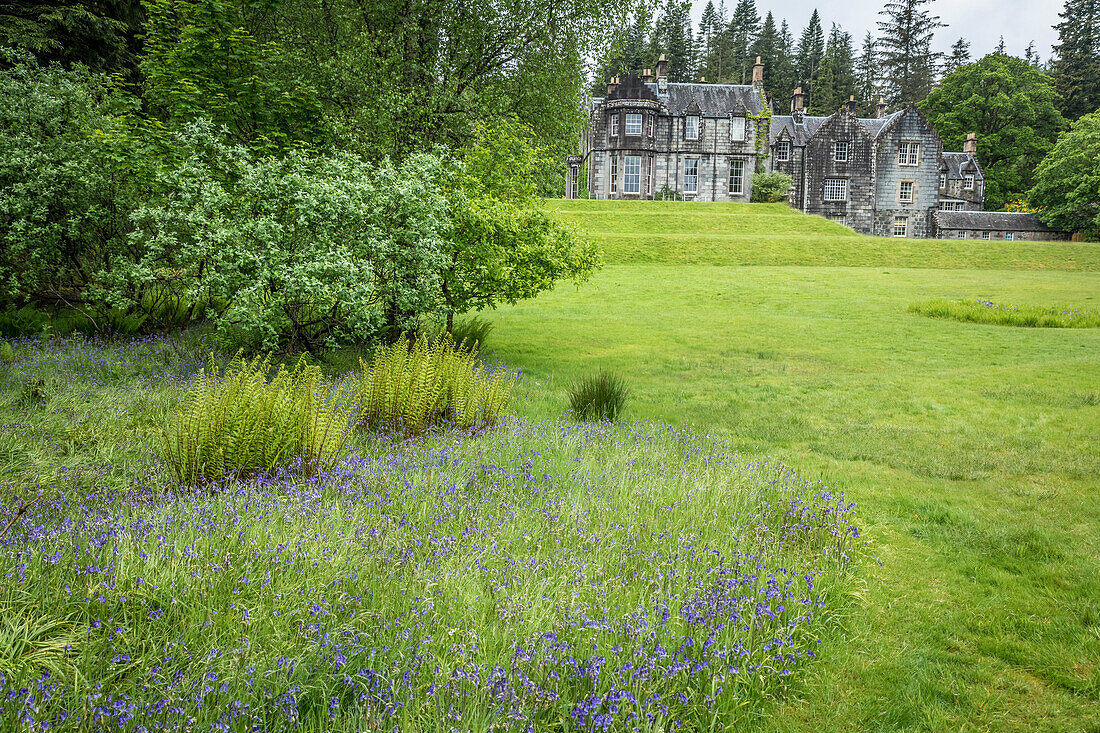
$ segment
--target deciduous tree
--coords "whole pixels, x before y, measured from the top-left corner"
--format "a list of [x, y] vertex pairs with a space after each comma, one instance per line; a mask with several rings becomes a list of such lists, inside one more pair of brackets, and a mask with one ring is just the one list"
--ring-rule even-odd
[[1074, 123], [1069, 131], [1061, 135], [1048, 156], [1041, 161], [1036, 170], [1034, 186], [1028, 195], [1029, 205], [1040, 208], [1038, 217], [1051, 227], [1067, 231], [1080, 231], [1092, 239], [1100, 239], [1100, 113], [1093, 113], [1082, 117]]

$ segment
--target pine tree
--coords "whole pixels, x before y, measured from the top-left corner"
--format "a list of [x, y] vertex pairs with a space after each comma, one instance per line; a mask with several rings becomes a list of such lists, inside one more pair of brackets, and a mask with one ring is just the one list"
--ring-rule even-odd
[[970, 43], [961, 37], [951, 46], [951, 51], [947, 58], [945, 66], [945, 72], [949, 73], [969, 63], [971, 57], [970, 52]]
[[760, 32], [760, 18], [756, 9], [755, 0], [739, 0], [732, 15], [729, 27], [731, 59], [734, 65], [734, 79], [736, 83], [744, 84], [751, 80], [751, 69], [754, 59], [750, 59], [750, 50]]
[[769, 10], [767, 14], [759, 35], [750, 52], [753, 57], [759, 56], [764, 66], [764, 90], [768, 99], [775, 100], [786, 94], [786, 90], [782, 90], [776, 85], [779, 81], [777, 74], [781, 65], [780, 58], [784, 52], [781, 46], [781, 38], [775, 24], [773, 15]]
[[781, 23], [779, 34], [779, 56], [777, 60], [774, 76], [776, 108], [782, 115], [789, 111], [790, 98], [797, 83], [797, 77], [795, 63], [795, 43], [787, 21], [784, 19]]
[[1041, 66], [1038, 54], [1035, 50], [1035, 45], [1034, 40], [1031, 40], [1025, 50], [1024, 60], [1030, 65], [1037, 68]]
[[1001, 55], [1006, 55], [1006, 51], [1004, 39], [1003, 34], [999, 37], [999, 41], [993, 52], [993, 53]]
[[815, 8], [807, 26], [804, 30], [799, 42], [796, 63], [796, 84], [801, 87], [805, 96], [805, 103], [808, 109], [820, 83], [820, 75], [824, 52], [824, 36], [818, 12]]
[[860, 55], [855, 65], [856, 81], [856, 96], [859, 101], [859, 108], [862, 115], [873, 116], [877, 113], [877, 102], [880, 95], [879, 80], [879, 71], [876, 42], [872, 34], [867, 32], [863, 41]]
[[718, 13], [712, 1], [709, 0], [702, 14], [696, 39], [696, 49], [698, 57], [700, 71], [709, 78], [717, 78], [716, 68], [717, 58], [715, 52], [717, 37], [721, 33], [722, 27], [719, 22]]
[[612, 51], [607, 60], [600, 66], [592, 83], [590, 93], [594, 96], [601, 97], [605, 94], [607, 81], [611, 78], [641, 71], [646, 66], [653, 66], [649, 62], [650, 50], [647, 43], [647, 37], [652, 19], [646, 12], [640, 10], [627, 28], [624, 35], [612, 46]]
[[674, 82], [686, 82], [694, 80], [695, 64], [694, 41], [690, 16], [690, 0], [667, 0], [657, 21], [650, 45], [652, 57], [656, 58], [664, 52], [668, 63], [668, 79]]
[[878, 43], [880, 50], [880, 60], [887, 89], [887, 101], [894, 106], [917, 102], [925, 98], [935, 82], [937, 70], [943, 55], [932, 51], [932, 42], [936, 28], [945, 27], [938, 17], [923, 8], [933, 0], [890, 0], [879, 14], [887, 19], [877, 22], [881, 34]]
[[1059, 17], [1063, 20], [1056, 27], [1060, 41], [1055, 47], [1055, 58], [1052, 65], [1052, 72], [1057, 90], [1061, 98], [1060, 110], [1068, 119], [1076, 119], [1100, 108], [1100, 0], [1067, 0], [1063, 11]]
[[810, 109], [811, 114], [830, 115], [846, 103], [856, 90], [856, 79], [854, 69], [854, 54], [851, 35], [843, 31], [837, 24], [833, 22], [823, 58], [819, 85], [815, 92]]

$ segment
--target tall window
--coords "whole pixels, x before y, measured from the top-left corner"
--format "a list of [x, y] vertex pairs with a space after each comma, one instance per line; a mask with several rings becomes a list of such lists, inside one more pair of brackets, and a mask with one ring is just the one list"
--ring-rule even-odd
[[700, 117], [692, 115], [686, 117], [685, 130], [685, 138], [693, 140], [699, 138], [699, 125]]
[[641, 156], [628, 156], [624, 157], [624, 179], [623, 192], [626, 194], [640, 194], [641, 166]]
[[901, 142], [898, 148], [898, 165], [903, 166], [918, 166], [919, 143], [915, 142]]
[[834, 162], [848, 162], [849, 146], [848, 141], [834, 141]]
[[786, 162], [790, 160], [791, 146], [790, 141], [783, 140], [785, 141], [777, 141], [775, 148], [775, 160], [781, 162]]
[[642, 132], [642, 114], [638, 113], [626, 113], [625, 130], [625, 134], [629, 136], [641, 136]]
[[974, 188], [975, 177], [971, 174], [966, 174], [964, 177], [964, 189], [969, 190], [973, 190]]
[[837, 179], [825, 179], [823, 197], [825, 201], [845, 201], [847, 198], [847, 179], [835, 178]]
[[746, 138], [746, 118], [738, 116], [731, 117], [730, 137], [731, 141], [744, 141]]
[[897, 216], [894, 218], [893, 229], [893, 237], [907, 237], [907, 227], [908, 217], [902, 216]]
[[617, 154], [613, 153], [610, 158], [610, 193], [615, 194], [617, 190], [618, 167], [617, 160]]
[[899, 199], [901, 203], [912, 203], [914, 199], [914, 181], [900, 181], [900, 192]]
[[685, 160], [684, 189], [685, 193], [696, 193], [698, 188], [698, 172], [699, 160], [694, 158]]
[[946, 186], [947, 174], [942, 172], [939, 175], [939, 188], [944, 189]]
[[655, 115], [651, 114], [647, 116], [647, 129], [648, 137], [654, 137], [654, 133]]
[[652, 155], [649, 155], [646, 160], [646, 193], [649, 194], [653, 193], [653, 179], [654, 159]]
[[745, 160], [730, 160], [729, 182], [728, 193], [735, 195], [740, 195], [744, 193], [744, 174]]
[[619, 132], [619, 117], [618, 113], [612, 113], [610, 118], [609, 125], [610, 136], [614, 137], [618, 136]]

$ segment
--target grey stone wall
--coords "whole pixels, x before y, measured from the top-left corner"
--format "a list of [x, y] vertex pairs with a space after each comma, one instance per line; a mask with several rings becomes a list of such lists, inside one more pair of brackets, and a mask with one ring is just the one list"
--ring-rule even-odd
[[[938, 207], [939, 195], [939, 169], [943, 148], [942, 141], [930, 123], [914, 108], [908, 108], [879, 135], [876, 165], [877, 204], [874, 225], [870, 233], [881, 236], [893, 236], [895, 217], [905, 217], [907, 221], [906, 237], [933, 237], [935, 232], [932, 214]], [[917, 166], [905, 165], [898, 163], [898, 149], [901, 142], [916, 142], [919, 146]], [[914, 195], [911, 204], [900, 201], [901, 184], [905, 180], [914, 184]]]
[[[805, 212], [838, 220], [857, 231], [871, 230], [876, 203], [876, 192], [874, 178], [875, 143], [866, 129], [846, 106], [827, 121], [807, 143], [805, 151]], [[847, 181], [847, 195], [844, 201], [825, 201], [825, 179], [838, 179]], [[846, 142], [848, 149], [846, 162], [836, 160], [835, 147], [836, 142]]]

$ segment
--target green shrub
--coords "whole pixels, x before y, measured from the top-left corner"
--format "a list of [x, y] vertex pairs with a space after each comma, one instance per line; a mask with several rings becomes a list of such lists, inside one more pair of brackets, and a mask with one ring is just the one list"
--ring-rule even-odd
[[572, 413], [578, 420], [592, 420], [596, 419], [614, 421], [622, 415], [629, 392], [623, 379], [614, 373], [601, 371], [599, 374], [585, 378], [571, 389], [570, 400]]
[[460, 346], [464, 345], [477, 350], [483, 347], [494, 326], [492, 322], [482, 319], [479, 315], [475, 317], [455, 323], [451, 332], [454, 343]]
[[909, 306], [909, 311], [931, 317], [958, 321], [997, 325], [1028, 327], [1076, 328], [1100, 327], [1100, 312], [1066, 307], [1036, 306], [1020, 306], [996, 303], [986, 300], [978, 299], [971, 301], [934, 300], [914, 303]]
[[493, 424], [508, 404], [515, 378], [501, 369], [491, 373], [478, 363], [476, 346], [457, 346], [449, 335], [445, 334], [434, 340], [422, 339], [411, 341], [403, 336], [395, 343], [378, 351], [369, 364], [363, 362], [357, 396], [363, 424], [373, 429], [390, 429], [414, 435], [448, 420], [462, 428], [481, 427]]
[[654, 200], [667, 201], [680, 201], [684, 200], [684, 196], [666, 184], [654, 194]]
[[15, 360], [15, 356], [14, 349], [11, 343], [7, 341], [0, 342], [0, 362], [7, 364]]
[[320, 368], [300, 360], [291, 371], [281, 366], [269, 382], [270, 356], [257, 357], [248, 362], [239, 353], [222, 376], [204, 371], [171, 421], [165, 435], [164, 457], [180, 484], [197, 485], [225, 479], [246, 478], [298, 463], [298, 467], [306, 476], [333, 462], [347, 441], [358, 409], [341, 389], [322, 383]]
[[780, 172], [766, 173], [753, 173], [752, 179], [751, 202], [773, 203], [785, 200], [792, 181], [791, 176]]
[[38, 335], [50, 329], [51, 321], [49, 314], [30, 305], [17, 309], [11, 309], [0, 313], [0, 336], [7, 338]]

